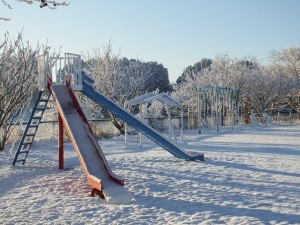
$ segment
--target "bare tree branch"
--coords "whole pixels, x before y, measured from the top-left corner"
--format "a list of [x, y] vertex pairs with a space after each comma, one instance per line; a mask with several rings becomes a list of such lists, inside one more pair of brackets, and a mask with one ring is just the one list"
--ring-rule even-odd
[[[56, 6], [69, 6], [70, 2], [68, 3], [64, 2], [66, 1], [60, 2], [53, 1], [41, 0], [16, 0], [17, 2], [21, 2], [29, 4], [33, 4], [33, 2], [40, 2], [40, 8], [42, 8], [46, 7], [53, 10], [54, 9], [56, 9]], [[7, 1], [2, 0], [3, 4], [9, 8], [9, 9], [13, 9], [10, 5], [5, 2]], [[0, 20], [7, 21], [11, 20], [9, 19], [11, 18], [1, 17]]]
[[4, 36], [3, 44], [1, 44], [0, 53], [0, 151], [3, 149], [6, 142], [21, 119], [30, 101], [32, 94], [36, 87], [37, 71], [37, 57], [39, 52], [39, 48], [37, 45], [36, 49], [32, 49], [28, 42], [24, 43], [22, 40], [22, 35], [20, 32], [16, 40], [10, 40], [8, 32]]

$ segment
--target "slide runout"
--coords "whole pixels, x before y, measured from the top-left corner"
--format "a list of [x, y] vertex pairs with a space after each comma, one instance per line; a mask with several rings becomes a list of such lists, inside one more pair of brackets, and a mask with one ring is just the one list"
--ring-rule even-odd
[[84, 94], [95, 102], [100, 105], [125, 122], [129, 125], [134, 128], [153, 141], [175, 156], [182, 159], [191, 160], [199, 160], [204, 161], [204, 154], [194, 153], [185, 151], [159, 134], [159, 133], [150, 127], [145, 124], [137, 118], [120, 107], [111, 100], [97, 91], [93, 89], [92, 85], [93, 81], [92, 79], [83, 73], [83, 88], [82, 93]]
[[132, 197], [124, 188], [124, 179], [112, 172], [106, 159], [98, 143], [93, 134], [86, 118], [72, 90], [68, 87], [64, 85], [51, 86], [51, 91], [57, 106], [58, 111], [62, 118], [65, 127], [69, 135], [80, 162], [90, 185], [93, 187], [92, 194], [94, 193], [95, 189], [103, 193], [106, 199], [109, 203], [118, 204], [129, 202]]

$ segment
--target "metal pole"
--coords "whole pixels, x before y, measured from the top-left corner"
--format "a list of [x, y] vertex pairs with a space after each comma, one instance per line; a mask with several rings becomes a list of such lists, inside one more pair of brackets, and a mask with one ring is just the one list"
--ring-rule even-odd
[[190, 130], [189, 124], [189, 120], [190, 121], [189, 117], [190, 111], [189, 113], [190, 104], [189, 106], [190, 99], [188, 99], [188, 105], [187, 103], [188, 107], [188, 116], [187, 114], [188, 120], [188, 134]]
[[216, 118], [217, 132], [219, 132], [219, 119], [218, 116], [219, 118], [218, 111], [218, 91], [216, 88]]
[[[139, 105], [140, 113], [140, 118], [144, 123], [144, 119], [142, 115], [142, 104]], [[140, 147], [142, 147], [142, 134], [143, 133], [139, 132], [139, 137]]]
[[181, 112], [181, 137], [183, 141], [183, 127], [184, 129], [183, 124], [183, 106], [180, 106]]
[[[125, 139], [125, 144], [127, 147], [127, 124], [128, 123], [124, 122], [125, 130], [124, 141]], [[127, 106], [126, 103], [124, 106], [125, 110], [129, 111], [127, 109]]]
[[59, 113], [58, 115], [58, 149], [59, 165], [59, 169], [64, 169], [64, 151], [63, 134], [63, 122], [61, 117]]
[[202, 109], [201, 98], [201, 94], [199, 90], [197, 90], [198, 107], [198, 116], [197, 114], [198, 118], [197, 122], [198, 124], [198, 133], [201, 134], [201, 113]]

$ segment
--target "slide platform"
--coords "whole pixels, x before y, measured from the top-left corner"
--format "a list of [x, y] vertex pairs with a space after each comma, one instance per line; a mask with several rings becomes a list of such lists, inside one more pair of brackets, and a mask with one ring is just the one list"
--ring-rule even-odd
[[105, 96], [93, 88], [92, 85], [94, 81], [88, 76], [82, 73], [83, 82], [82, 83], [83, 86], [82, 93], [101, 106], [129, 125], [134, 128], [147, 137], [162, 147], [170, 153], [179, 158], [187, 160], [199, 160], [204, 161], [204, 154], [201, 154], [192, 152], [188, 152], [182, 149], [178, 146], [162, 136], [156, 131], [149, 126], [145, 124], [140, 120], [119, 106], [110, 99]]
[[108, 163], [102, 151], [102, 150], [93, 134], [85, 116], [71, 88], [65, 85], [50, 85], [51, 91], [54, 98], [59, 113], [62, 118], [64, 126], [67, 131], [78, 157], [89, 183], [93, 187], [93, 191], [97, 190], [102, 192], [107, 202], [113, 204], [123, 204], [132, 200], [132, 196], [124, 187], [124, 179], [112, 172]]

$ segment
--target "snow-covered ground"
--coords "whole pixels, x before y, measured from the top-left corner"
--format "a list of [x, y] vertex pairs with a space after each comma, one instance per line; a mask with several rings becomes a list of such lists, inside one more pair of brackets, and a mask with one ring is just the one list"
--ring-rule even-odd
[[8, 149], [0, 153], [0, 224], [7, 224], [300, 224], [300, 124], [290, 126], [286, 125], [257, 128], [248, 127], [228, 133], [185, 134], [185, 141], [180, 141], [179, 145], [187, 150], [205, 152], [206, 162], [186, 162], [176, 158], [149, 140], [143, 142], [143, 148], [136, 146], [125, 147], [123, 138], [119, 137], [100, 140], [99, 142], [114, 172], [126, 178], [125, 185], [134, 198], [130, 203], [123, 205], [108, 205], [99, 197], [90, 197], [90, 188], [71, 144], [65, 143], [65, 171], [58, 170], [57, 147], [57, 140], [36, 140], [24, 166], [11, 166], [13, 158]]

